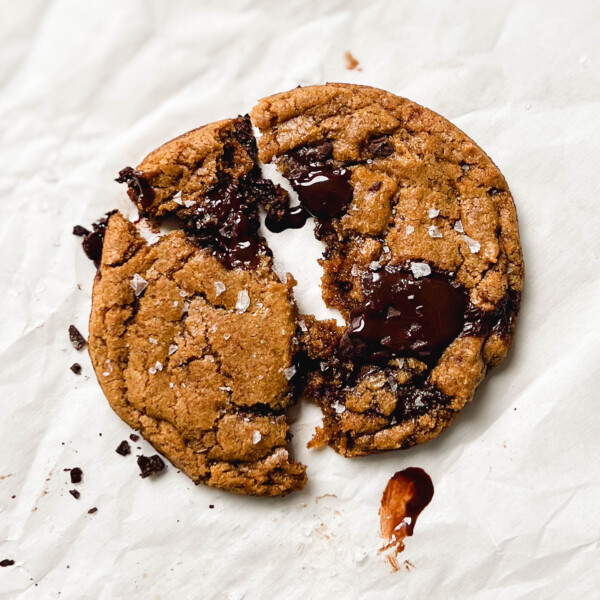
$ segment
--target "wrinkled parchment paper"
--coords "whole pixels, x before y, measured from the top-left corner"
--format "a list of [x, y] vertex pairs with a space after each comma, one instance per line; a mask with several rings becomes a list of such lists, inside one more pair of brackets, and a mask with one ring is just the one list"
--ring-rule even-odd
[[[600, 524], [599, 318], [600, 284], [600, 4], [588, 0], [491, 2], [333, 1], [158, 2], [0, 1], [0, 284], [2, 309], [0, 313], [0, 559], [13, 558], [16, 565], [0, 569], [0, 598], [142, 599], [477, 598], [597, 598]], [[445, 435], [424, 446], [371, 458], [346, 460], [328, 449], [310, 452], [304, 447], [320, 417], [317, 409], [305, 403], [296, 412], [294, 451], [308, 466], [310, 482], [304, 491], [281, 500], [242, 498], [195, 485], [171, 466], [162, 477], [140, 480], [134, 456], [120, 457], [113, 450], [131, 432], [112, 412], [94, 378], [87, 354], [71, 348], [66, 331], [71, 322], [86, 333], [94, 268], [71, 233], [73, 224], [88, 224], [113, 207], [130, 210], [124, 187], [112, 181], [120, 168], [139, 160], [160, 143], [201, 124], [247, 111], [258, 98], [293, 86], [344, 80], [382, 87], [442, 113], [474, 138], [502, 169], [516, 198], [526, 265], [526, 288], [515, 346], [508, 360], [485, 380], [474, 400]], [[409, 561], [395, 574], [378, 551], [378, 504], [389, 476], [408, 465], [425, 468], [435, 483], [435, 494], [399, 559]], [[315, 282], [319, 249], [308, 228], [281, 243], [280, 258], [299, 280], [300, 306], [325, 314]], [[65, 467], [82, 467], [81, 499], [74, 500]], [[359, 60], [358, 69], [346, 70], [346, 50]], [[68, 370], [75, 360], [84, 366], [79, 378]]]

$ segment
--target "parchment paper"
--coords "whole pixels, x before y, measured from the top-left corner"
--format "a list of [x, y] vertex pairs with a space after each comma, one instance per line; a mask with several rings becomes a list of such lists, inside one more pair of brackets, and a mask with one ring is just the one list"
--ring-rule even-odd
[[[599, 595], [600, 480], [598, 383], [600, 274], [600, 4], [589, 0], [432, 2], [359, 0], [267, 2], [3, 1], [0, 22], [0, 333], [0, 558], [15, 559], [15, 566], [0, 568], [0, 598], [146, 599], [471, 598], [593, 598]], [[257, 99], [292, 86], [344, 80], [377, 86], [412, 99], [443, 114], [473, 137], [502, 169], [516, 198], [527, 272], [525, 292], [514, 350], [504, 365], [488, 376], [474, 400], [445, 435], [421, 447], [360, 460], [343, 459], [330, 450], [305, 450], [320, 412], [305, 403], [295, 413], [293, 452], [310, 467], [307, 489], [282, 500], [241, 498], [193, 484], [171, 466], [162, 477], [140, 480], [134, 456], [120, 457], [113, 450], [131, 431], [112, 413], [92, 373], [88, 356], [70, 346], [66, 330], [72, 322], [86, 334], [94, 267], [70, 232], [74, 224], [88, 224], [113, 207], [130, 210], [124, 187], [113, 181], [119, 169], [140, 159], [160, 143], [201, 124], [248, 111]], [[378, 508], [384, 486], [393, 472], [408, 466], [424, 467], [434, 480], [435, 494], [399, 560], [410, 561], [396, 574], [378, 553]], [[310, 289], [320, 248], [307, 228], [297, 235], [295, 252], [281, 250], [282, 260], [302, 284], [298, 296], [303, 309], [324, 312], [318, 290]], [[82, 467], [81, 499], [72, 498], [66, 468]], [[348, 50], [360, 61], [359, 69], [346, 70], [344, 56]], [[79, 378], [68, 369], [77, 360], [84, 368]]]

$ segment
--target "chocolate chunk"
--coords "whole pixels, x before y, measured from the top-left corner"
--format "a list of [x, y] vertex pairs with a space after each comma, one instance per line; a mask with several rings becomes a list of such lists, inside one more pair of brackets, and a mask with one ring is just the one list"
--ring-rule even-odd
[[155, 196], [154, 190], [150, 184], [145, 178], [143, 173], [137, 171], [131, 167], [126, 167], [119, 172], [119, 176], [115, 179], [119, 183], [125, 183], [129, 186], [128, 195], [135, 204], [138, 200], [143, 210], [151, 206]]
[[80, 364], [78, 363], [73, 363], [75, 364], [71, 365], [70, 370], [77, 375], [80, 375], [82, 371], [82, 368]]
[[116, 449], [116, 453], [121, 454], [119, 455], [125, 456], [130, 454], [131, 450], [129, 443], [125, 440], [123, 440]]
[[4, 559], [0, 561], [0, 567], [6, 567], [11, 566], [15, 564], [15, 561], [11, 559]]
[[137, 457], [137, 462], [141, 472], [140, 477], [145, 478], [155, 474], [161, 471], [165, 468], [165, 464], [159, 455], [155, 455], [148, 457], [142, 455]]
[[69, 325], [69, 337], [72, 344], [76, 350], [81, 350], [87, 345], [87, 341], [79, 331], [74, 325]]
[[81, 482], [82, 480], [82, 476], [83, 472], [82, 472], [81, 468], [75, 467], [77, 468], [72, 468], [70, 471], [70, 477], [71, 481], [73, 484], [77, 484]]
[[239, 116], [233, 121], [234, 129], [234, 137], [244, 148], [250, 157], [254, 160], [257, 158], [258, 152], [256, 141], [252, 131], [252, 126], [249, 115]]
[[129, 437], [131, 441], [136, 442], [140, 439], [140, 436], [132, 433]]
[[214, 509], [214, 505], [212, 504], [210, 504], [209, 507], [209, 509]]
[[368, 188], [368, 189], [369, 192], [373, 192], [377, 191], [381, 188], [382, 184], [382, 182], [380, 181], [378, 181]]
[[369, 272], [363, 278], [362, 286], [365, 299], [364, 304], [353, 311], [341, 342], [343, 350], [356, 358], [362, 358], [369, 362], [380, 362], [394, 356], [417, 356], [425, 360], [438, 357], [451, 341], [461, 332], [465, 318], [466, 298], [463, 290], [449, 282], [441, 274], [417, 279], [410, 273], [390, 267], [376, 273]]
[[93, 514], [98, 511], [98, 508], [96, 507], [92, 507], [94, 508], [90, 508], [87, 512], [89, 513], [87, 514]]
[[366, 147], [368, 153], [375, 157], [387, 157], [394, 153], [394, 147], [388, 137], [384, 135], [380, 136], [374, 137], [367, 142]]
[[73, 232], [72, 230], [73, 235], [81, 237], [88, 235], [90, 231], [84, 227], [79, 225], [75, 225], [73, 228]]
[[93, 231], [84, 236], [82, 243], [82, 246], [87, 257], [94, 262], [95, 266], [98, 268], [100, 264], [106, 227], [110, 216], [118, 211], [114, 210], [109, 212], [102, 218], [92, 224]]
[[73, 490], [69, 490], [69, 492], [75, 499], [79, 499], [80, 497], [80, 493], [78, 490], [74, 489]]

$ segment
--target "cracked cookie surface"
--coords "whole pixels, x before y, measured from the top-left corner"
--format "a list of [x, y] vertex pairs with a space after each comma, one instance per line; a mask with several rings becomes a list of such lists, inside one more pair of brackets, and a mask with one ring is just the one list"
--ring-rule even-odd
[[[499, 363], [511, 347], [523, 280], [523, 267], [514, 202], [503, 176], [487, 155], [461, 131], [439, 115], [408, 100], [374, 88], [343, 84], [329, 84], [296, 89], [261, 100], [251, 113], [252, 122], [260, 130], [259, 155], [263, 162], [273, 162], [297, 191], [303, 207], [315, 216], [317, 237], [325, 243], [322, 286], [325, 304], [340, 310], [348, 326], [305, 318], [304, 347], [312, 368], [305, 390], [323, 410], [323, 424], [310, 444], [317, 446], [327, 443], [345, 456], [359, 456], [413, 445], [433, 438], [447, 427], [472, 396], [488, 369]], [[447, 331], [435, 345], [426, 340], [423, 313], [438, 318]], [[393, 341], [385, 332], [386, 326], [399, 331], [401, 322], [412, 310], [415, 322], [407, 324], [406, 342]], [[440, 293], [425, 289], [422, 280], [437, 279]], [[440, 294], [459, 307], [462, 317], [440, 300]], [[389, 298], [383, 298], [382, 280], [389, 282]], [[445, 317], [451, 313], [457, 327], [446, 327]]]
[[118, 213], [111, 214], [106, 230], [101, 263], [94, 285], [88, 349], [101, 387], [115, 412], [194, 481], [241, 494], [278, 496], [303, 487], [306, 480], [305, 466], [291, 459], [286, 448], [291, 436], [284, 412], [293, 398], [288, 377], [295, 349], [296, 311], [292, 295], [293, 279], [283, 284], [273, 272], [268, 258], [263, 256], [254, 270], [228, 268], [207, 249], [197, 248], [182, 231], [172, 231], [150, 246], [142, 239], [133, 225]]

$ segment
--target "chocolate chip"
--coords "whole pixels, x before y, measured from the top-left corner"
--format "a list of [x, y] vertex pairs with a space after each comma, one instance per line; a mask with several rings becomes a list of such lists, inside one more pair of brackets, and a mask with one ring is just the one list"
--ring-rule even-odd
[[90, 231], [84, 227], [80, 225], [75, 225], [73, 228], [73, 232], [72, 230], [73, 235], [81, 237], [88, 235]]
[[76, 350], [81, 350], [87, 345], [87, 341], [79, 331], [74, 325], [69, 325], [69, 338], [72, 344]]
[[96, 507], [92, 507], [94, 508], [90, 508], [87, 512], [89, 513], [87, 514], [93, 514], [98, 511], [98, 508]]
[[137, 457], [137, 462], [141, 472], [140, 477], [145, 478], [155, 474], [161, 471], [165, 468], [165, 464], [159, 455], [155, 455], [148, 457], [142, 455]]
[[130, 438], [131, 441], [136, 442], [140, 439], [140, 436], [136, 434], [130, 434], [129, 438]]
[[82, 371], [82, 368], [80, 364], [78, 363], [73, 363], [75, 364], [71, 365], [70, 370], [77, 375], [80, 375]]
[[394, 153], [394, 147], [387, 136], [378, 136], [370, 139], [367, 143], [366, 148], [368, 152], [372, 155], [376, 157], [385, 157], [389, 156]]
[[0, 561], [0, 567], [6, 567], [11, 566], [15, 564], [15, 561], [11, 559], [2, 559], [4, 560]]
[[69, 490], [69, 492], [75, 499], [79, 499], [80, 497], [80, 493], [78, 490], [74, 489], [73, 490]]
[[75, 484], [80, 483], [82, 480], [82, 476], [83, 472], [80, 468], [76, 467], [77, 468], [72, 468], [70, 472], [70, 478], [72, 483]]
[[131, 449], [129, 443], [125, 440], [123, 440], [116, 449], [115, 452], [123, 456], [129, 455], [131, 453]]

